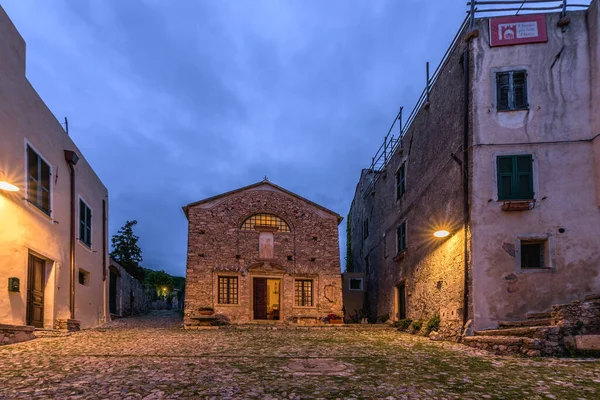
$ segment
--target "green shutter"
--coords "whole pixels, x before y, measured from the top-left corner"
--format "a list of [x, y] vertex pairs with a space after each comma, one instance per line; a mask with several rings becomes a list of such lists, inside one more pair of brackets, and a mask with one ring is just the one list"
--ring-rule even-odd
[[533, 185], [532, 155], [520, 155], [518, 156], [501, 156], [497, 157], [497, 174], [498, 196], [498, 200], [529, 200], [534, 198]]

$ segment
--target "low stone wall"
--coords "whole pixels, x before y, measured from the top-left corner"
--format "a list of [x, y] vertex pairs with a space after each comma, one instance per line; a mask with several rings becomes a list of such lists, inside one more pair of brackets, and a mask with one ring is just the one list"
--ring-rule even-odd
[[0, 324], [0, 345], [7, 345], [35, 339], [34, 330], [35, 328], [31, 326], [26, 326], [6, 325]]
[[79, 331], [80, 329], [80, 321], [72, 319], [56, 319], [55, 324], [55, 329], [63, 331], [74, 332]]
[[567, 304], [553, 306], [552, 315], [553, 324], [561, 328], [563, 335], [575, 335], [596, 334], [600, 334], [600, 299], [586, 302], [577, 301]]

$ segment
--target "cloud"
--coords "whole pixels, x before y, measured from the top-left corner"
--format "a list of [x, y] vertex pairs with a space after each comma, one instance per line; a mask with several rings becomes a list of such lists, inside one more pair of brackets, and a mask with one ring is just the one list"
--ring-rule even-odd
[[[258, 181], [266, 174], [270, 180], [343, 215], [347, 214], [361, 169], [368, 166], [400, 105], [410, 111], [425, 83], [424, 61], [438, 62], [464, 17], [464, 3], [459, 1], [302, 1], [146, 1], [4, 0], [3, 5], [28, 44], [28, 77], [59, 120], [68, 115], [73, 138], [110, 191], [110, 231], [114, 234], [127, 219], [137, 219], [146, 266], [180, 275], [185, 273], [187, 227], [181, 205]], [[342, 225], [340, 239], [343, 258], [345, 237]]]

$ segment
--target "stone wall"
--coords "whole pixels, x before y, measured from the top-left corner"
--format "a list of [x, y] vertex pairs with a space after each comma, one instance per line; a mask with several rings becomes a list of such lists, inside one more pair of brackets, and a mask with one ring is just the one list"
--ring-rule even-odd
[[[120, 316], [128, 316], [142, 314], [148, 311], [150, 306], [149, 301], [149, 297], [143, 284], [131, 275], [116, 261], [111, 259], [110, 261], [109, 276], [107, 279], [110, 279], [110, 275], [115, 275], [117, 280], [116, 287], [116, 309], [113, 315]], [[110, 300], [111, 292], [109, 287], [109, 302]]]
[[[249, 322], [253, 320], [253, 277], [281, 279], [281, 322], [288, 322], [298, 315], [325, 317], [328, 313], [342, 314], [341, 278], [338, 236], [338, 225], [342, 218], [338, 215], [267, 182], [263, 182], [211, 199], [185, 207], [189, 222], [188, 235], [188, 255], [186, 276], [185, 323], [191, 325], [190, 317], [201, 307], [210, 307], [233, 322]], [[274, 232], [273, 257], [266, 259], [259, 257], [259, 231], [244, 231], [239, 228], [246, 218], [257, 213], [270, 213], [283, 218], [290, 226], [292, 232]], [[238, 305], [218, 304], [218, 276], [232, 276], [238, 278]], [[309, 279], [313, 281], [313, 307], [297, 307], [294, 302], [294, 279]]]
[[[464, 294], [465, 246], [470, 241], [465, 236], [463, 206], [463, 170], [462, 165], [464, 90], [462, 55], [466, 43], [460, 41], [445, 64], [431, 92], [429, 105], [420, 110], [385, 169], [378, 171], [363, 170], [356, 191], [351, 210], [352, 220], [351, 230], [353, 265], [354, 271], [365, 272], [368, 281], [366, 302], [373, 319], [388, 314], [392, 320], [397, 320], [399, 308], [397, 285], [404, 283], [406, 290], [406, 317], [415, 320], [425, 320], [438, 313], [450, 332], [455, 332], [462, 325]], [[396, 198], [396, 174], [404, 163], [406, 170], [406, 191], [400, 198]], [[397, 244], [397, 229], [405, 220], [407, 228], [407, 249], [399, 255]], [[432, 234], [441, 229], [450, 231], [450, 237], [436, 239]], [[367, 191], [370, 182], [376, 175], [378, 179], [372, 190]], [[364, 233], [364, 220], [369, 218], [369, 234]]]
[[8, 325], [0, 324], [0, 345], [7, 345], [35, 339], [34, 331], [34, 327], [28, 326], [24, 326]]

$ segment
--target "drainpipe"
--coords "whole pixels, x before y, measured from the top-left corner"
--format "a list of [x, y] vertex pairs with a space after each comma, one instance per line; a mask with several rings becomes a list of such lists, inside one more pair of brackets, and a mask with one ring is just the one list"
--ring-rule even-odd
[[76, 220], [75, 213], [76, 212], [75, 205], [75, 171], [74, 167], [80, 159], [74, 151], [66, 150], [64, 152], [66, 160], [70, 170], [70, 302], [69, 300], [70, 308], [70, 319], [75, 319], [75, 239]]
[[463, 202], [464, 206], [463, 210], [464, 224], [464, 276], [463, 321], [463, 327], [469, 321], [469, 245], [468, 230], [470, 221], [469, 200], [469, 113], [470, 87], [470, 71], [469, 62], [470, 42], [467, 42], [467, 46], [463, 53], [464, 89], [463, 132]]

